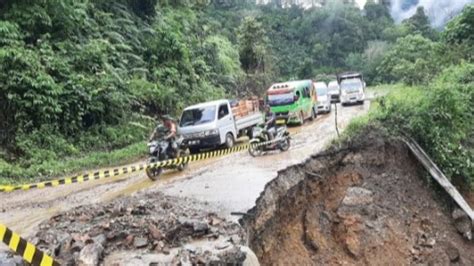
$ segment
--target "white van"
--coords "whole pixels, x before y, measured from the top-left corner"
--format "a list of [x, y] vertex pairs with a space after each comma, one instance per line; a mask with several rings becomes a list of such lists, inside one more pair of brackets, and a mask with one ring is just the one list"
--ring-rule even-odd
[[317, 113], [329, 113], [331, 110], [331, 100], [329, 95], [328, 94], [328, 88], [325, 82], [317, 82], [313, 84], [316, 91], [317, 97]]

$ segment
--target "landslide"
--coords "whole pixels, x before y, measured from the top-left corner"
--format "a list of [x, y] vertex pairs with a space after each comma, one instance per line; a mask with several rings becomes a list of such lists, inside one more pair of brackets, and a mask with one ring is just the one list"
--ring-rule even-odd
[[[463, 265], [474, 265], [474, 242], [465, 239], [458, 231], [462, 225], [462, 220], [453, 220], [451, 212], [455, 206], [450, 200], [430, 179], [422, 167], [410, 153], [404, 143], [400, 140], [388, 137], [376, 130], [368, 130], [367, 132], [325, 152], [313, 156], [302, 164], [296, 165], [279, 172], [278, 177], [268, 184], [253, 208], [240, 221], [247, 230], [249, 246], [256, 254], [262, 265], [308, 265], [315, 264], [362, 265], [422, 264]], [[469, 222], [467, 231], [471, 230]]]
[[[41, 223], [38, 231], [30, 241], [37, 247], [51, 255], [62, 265], [106, 265], [114, 264], [118, 261], [120, 265], [131, 265], [135, 264], [144, 265], [209, 264], [240, 264], [246, 259], [247, 255], [242, 249], [243, 232], [238, 224], [220, 218], [214, 213], [207, 211], [208, 207], [205, 203], [186, 198], [167, 196], [160, 192], [140, 192], [130, 197], [122, 197], [103, 204], [84, 205], [56, 215]], [[15, 257], [9, 252], [0, 252], [0, 265], [22, 265], [20, 257]], [[133, 259], [133, 262], [127, 262], [126, 259]]]

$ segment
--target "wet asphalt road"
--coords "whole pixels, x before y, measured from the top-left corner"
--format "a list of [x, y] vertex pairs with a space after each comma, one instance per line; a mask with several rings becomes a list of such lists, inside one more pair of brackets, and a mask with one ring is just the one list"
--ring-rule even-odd
[[[291, 127], [292, 141], [290, 150], [286, 152], [273, 152], [257, 158], [251, 157], [247, 152], [243, 152], [190, 164], [187, 170], [182, 172], [170, 171], [162, 175], [159, 181], [153, 182], [147, 178], [144, 172], [111, 179], [57, 187], [0, 194], [0, 222], [6, 225], [26, 238], [33, 234], [40, 222], [64, 211], [83, 205], [106, 202], [121, 196], [125, 196], [140, 192], [159, 190], [169, 195], [187, 197], [205, 202], [209, 207], [209, 211], [215, 212], [229, 219], [236, 220], [239, 216], [232, 216], [230, 212], [245, 212], [252, 207], [267, 182], [276, 176], [277, 171], [302, 161], [312, 154], [321, 151], [337, 136], [334, 121], [334, 110], [329, 114], [321, 115], [313, 122], [307, 122], [303, 127]], [[339, 130], [343, 130], [353, 118], [368, 112], [370, 101], [361, 106], [338, 107]], [[0, 249], [4, 248], [3, 244]]]

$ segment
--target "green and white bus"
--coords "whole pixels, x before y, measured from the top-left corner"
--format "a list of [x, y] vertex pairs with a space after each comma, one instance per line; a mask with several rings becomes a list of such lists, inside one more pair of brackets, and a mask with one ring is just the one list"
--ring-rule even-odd
[[301, 80], [299, 81], [290, 81], [282, 83], [278, 83], [274, 84], [267, 90], [266, 101], [270, 106], [272, 111], [276, 114], [277, 119], [276, 124], [296, 124], [303, 125], [306, 119], [310, 119], [313, 120], [317, 114], [317, 97], [314, 89], [312, 80]]

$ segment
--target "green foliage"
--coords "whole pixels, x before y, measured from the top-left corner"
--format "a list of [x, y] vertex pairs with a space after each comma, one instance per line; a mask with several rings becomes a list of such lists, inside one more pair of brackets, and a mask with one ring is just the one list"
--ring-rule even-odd
[[364, 6], [365, 16], [367, 20], [367, 24], [370, 34], [369, 38], [373, 40], [378, 40], [382, 39], [384, 34], [384, 30], [388, 27], [392, 26], [394, 22], [386, 5], [380, 3], [376, 3], [372, 0], [368, 0]]
[[137, 158], [146, 156], [146, 143], [139, 142], [110, 152], [99, 151], [88, 153], [87, 156], [77, 157], [65, 157], [54, 160], [43, 161], [32, 165], [28, 167], [10, 163], [0, 158], [0, 185], [6, 185], [28, 183], [33, 179], [37, 181], [44, 180], [50, 180], [51, 178], [85, 171], [89, 171], [93, 168], [108, 167], [117, 166], [134, 162]]
[[442, 169], [448, 177], [462, 181], [474, 188], [474, 108], [472, 104], [474, 97], [474, 85], [473, 78], [474, 64], [462, 64], [462, 65], [449, 68], [444, 71], [431, 83], [426, 87], [399, 87], [391, 90], [388, 96], [382, 98], [376, 103], [377, 107], [370, 111], [368, 116], [358, 120], [349, 127], [348, 134], [352, 135], [364, 128], [368, 124], [373, 124], [384, 127], [390, 134], [398, 135], [402, 134], [411, 136], [421, 145]]
[[420, 35], [410, 36], [398, 39], [393, 48], [387, 53], [378, 69], [382, 79], [389, 81], [401, 81], [411, 85], [416, 84], [429, 82], [439, 72], [440, 68], [437, 61], [436, 52], [437, 44], [428, 39], [427, 39]]
[[[228, 88], [230, 92], [237, 87], [242, 75], [236, 46], [225, 37], [200, 30], [201, 25], [212, 24], [208, 19], [201, 21], [193, 6], [184, 2], [160, 3], [161, 9], [156, 6], [157, 1], [111, 1], [58, 1], [33, 1], [21, 0], [2, 3], [3, 8], [0, 13], [0, 127], [0, 155], [5, 162], [21, 169], [35, 169], [35, 165], [46, 165], [65, 157], [76, 156], [90, 151], [118, 149], [145, 139], [153, 125], [136, 119], [137, 115], [155, 116], [163, 112], [176, 114], [187, 104], [223, 97]], [[142, 123], [143, 128], [131, 125], [136, 122]]]
[[265, 35], [265, 32], [261, 23], [257, 22], [255, 18], [251, 17], [245, 17], [238, 31], [239, 37], [240, 51], [240, 60], [243, 67], [246, 73], [254, 73], [258, 71], [265, 72], [265, 60], [267, 49], [267, 43], [268, 41]]
[[466, 44], [472, 48], [474, 45], [474, 4], [470, 4], [465, 7], [462, 13], [447, 24], [446, 29], [443, 34], [443, 37], [446, 42], [453, 44]]
[[410, 34], [417, 35], [421, 35], [426, 38], [432, 39], [433, 40], [438, 38], [438, 33], [431, 27], [428, 16], [425, 13], [423, 6], [419, 6], [417, 9], [415, 14], [411, 17], [403, 22], [407, 28], [410, 33]]
[[350, 69], [359, 71], [365, 74], [364, 80], [370, 84], [380, 82], [380, 76], [377, 72], [377, 69], [381, 64], [385, 56], [389, 49], [389, 44], [384, 41], [370, 41], [367, 47], [363, 53], [351, 53], [346, 59], [346, 63], [345, 63], [348, 67]]

